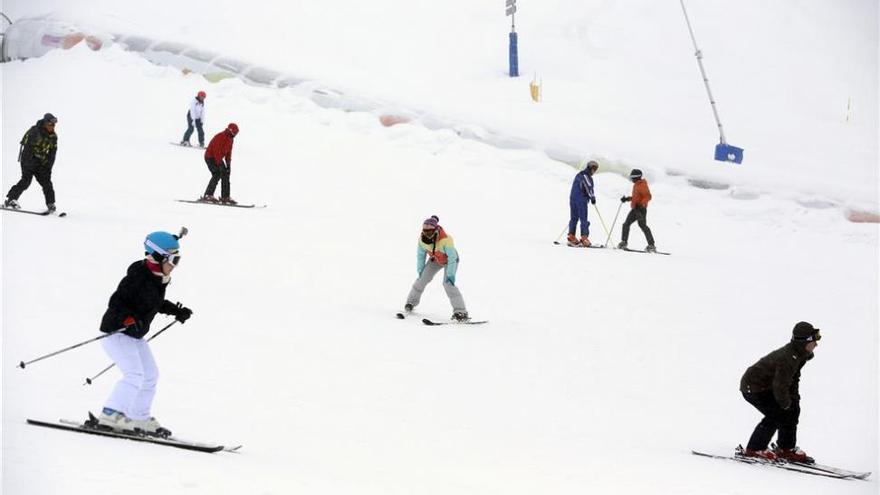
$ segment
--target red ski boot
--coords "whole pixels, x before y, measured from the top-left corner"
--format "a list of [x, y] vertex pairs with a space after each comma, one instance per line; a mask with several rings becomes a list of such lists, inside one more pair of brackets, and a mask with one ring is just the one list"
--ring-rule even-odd
[[793, 449], [779, 448], [777, 447], [774, 452], [779, 459], [790, 462], [811, 464], [815, 463], [815, 460], [798, 447], [794, 447]]
[[746, 449], [741, 452], [744, 457], [749, 457], [763, 459], [769, 461], [775, 461], [778, 459], [776, 453], [768, 449], [756, 450], [746, 448]]

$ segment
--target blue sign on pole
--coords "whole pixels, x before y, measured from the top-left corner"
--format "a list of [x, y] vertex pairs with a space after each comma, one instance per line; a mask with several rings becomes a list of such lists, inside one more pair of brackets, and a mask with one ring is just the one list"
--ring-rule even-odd
[[515, 31], [515, 26], [516, 0], [506, 0], [506, 16], [511, 16], [511, 31], [509, 34], [509, 77], [519, 77], [518, 64], [518, 43], [517, 34]]
[[518, 57], [517, 34], [516, 32], [510, 32], [509, 35], [509, 77], [519, 77], [518, 66]]

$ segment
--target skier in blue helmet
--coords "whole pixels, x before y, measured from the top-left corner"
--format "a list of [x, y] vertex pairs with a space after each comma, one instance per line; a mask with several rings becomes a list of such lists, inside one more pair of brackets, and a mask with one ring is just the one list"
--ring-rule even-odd
[[178, 322], [185, 323], [191, 316], [193, 311], [179, 303], [173, 303], [164, 297], [173, 270], [178, 266], [181, 258], [179, 241], [188, 231], [183, 227], [178, 235], [162, 231], [150, 233], [144, 241], [145, 257], [131, 264], [116, 290], [111, 296], [101, 323], [101, 331], [109, 334], [124, 327], [125, 330], [102, 339], [104, 350], [123, 374], [106, 401], [101, 413], [97, 418], [98, 425], [111, 428], [116, 431], [162, 436], [170, 436], [172, 432], [160, 425], [151, 414], [151, 405], [156, 392], [158, 369], [147, 341], [142, 338], [149, 332], [151, 322], [157, 313], [174, 316]]

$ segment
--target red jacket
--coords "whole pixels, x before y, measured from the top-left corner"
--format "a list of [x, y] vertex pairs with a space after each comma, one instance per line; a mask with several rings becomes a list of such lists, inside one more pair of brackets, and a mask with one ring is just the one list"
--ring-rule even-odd
[[636, 206], [647, 207], [648, 203], [652, 197], [647, 183], [643, 178], [634, 183], [632, 193], [631, 208], [635, 208]]
[[233, 135], [227, 130], [223, 130], [211, 139], [204, 155], [205, 159], [212, 159], [219, 165], [223, 165], [223, 159], [225, 158], [225, 165], [230, 167], [233, 144]]

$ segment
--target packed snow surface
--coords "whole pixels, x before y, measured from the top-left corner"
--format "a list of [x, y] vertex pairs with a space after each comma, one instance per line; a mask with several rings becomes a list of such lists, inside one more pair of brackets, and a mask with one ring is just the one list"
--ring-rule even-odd
[[[646, 169], [654, 198], [647, 217], [664, 256], [553, 246], [568, 221], [568, 190], [575, 171], [535, 150], [503, 150], [417, 125], [382, 126], [372, 114], [324, 109], [289, 92], [249, 86], [232, 79], [214, 85], [114, 48], [93, 53], [84, 46], [2, 66], [2, 188], [18, 180], [18, 140], [46, 110], [58, 115], [59, 153], [53, 173], [62, 219], [2, 212], [2, 493], [184, 493], [201, 494], [370, 493], [504, 494], [565, 493], [877, 493], [878, 455], [878, 225], [846, 222], [839, 207], [820, 208], [822, 198], [876, 204], [876, 154], [865, 137], [877, 120], [868, 108], [850, 125], [840, 121], [845, 103], [815, 103], [848, 79], [854, 87], [871, 81], [793, 69], [799, 50], [772, 67], [774, 75], [823, 89], [806, 100], [801, 86], [776, 87], [780, 107], [752, 102], [764, 72], [736, 81], [720, 55], [709, 71], [729, 119], [748, 155], [739, 168], [700, 159], [715, 143], [684, 25], [657, 27], [651, 17], [682, 24], [677, 3], [640, 12], [608, 2], [549, 2], [534, 17], [559, 23], [541, 51], [522, 40], [523, 59], [569, 78], [568, 100], [528, 102], [525, 81], [503, 78], [504, 19], [459, 1], [460, 15], [426, 2], [406, 2], [394, 18], [380, 15], [392, 2], [347, 3], [359, 16], [314, 2], [276, 3], [264, 8], [224, 1], [156, 7], [164, 15], [106, 1], [79, 15], [289, 66], [416, 105], [537, 139], [575, 140], [598, 154]], [[100, 318], [127, 265], [141, 257], [146, 233], [189, 227], [167, 297], [193, 308], [192, 319], [165, 332], [151, 344], [162, 374], [153, 414], [180, 437], [244, 445], [240, 454], [205, 454], [31, 427], [24, 419], [81, 419], [100, 408], [118, 375], [112, 371], [85, 387], [83, 381], [110, 363], [97, 343], [18, 369], [17, 363], [96, 336]], [[826, 464], [876, 472], [867, 482], [842, 481], [699, 458], [690, 449], [726, 452], [746, 440], [760, 416], [737, 392], [745, 368], [787, 341], [791, 328], [800, 319], [822, 328], [823, 340], [802, 373], [799, 445]], [[755, 1], [725, 12], [733, 20], [753, 16], [759, 35], [722, 36], [719, 0], [691, 9], [707, 41], [723, 42], [716, 52], [760, 45], [775, 50], [771, 34], [796, 32], [826, 13], [831, 34], [804, 47], [823, 61], [839, 45], [860, 46], [877, 35], [855, 6], [876, 15], [876, 6], [807, 2], [786, 21], [783, 3], [754, 12]], [[491, 320], [487, 325], [426, 327], [416, 318], [394, 320], [415, 277], [415, 246], [421, 221], [437, 214], [462, 255], [457, 280], [473, 317]], [[233, 155], [232, 194], [242, 203], [268, 204], [267, 209], [241, 210], [174, 202], [200, 196], [209, 176], [200, 152], [169, 145], [183, 134], [187, 102], [199, 88], [208, 91], [208, 136], [234, 121], [241, 127]], [[591, 240], [605, 243], [604, 222], [618, 241], [630, 184], [619, 173], [599, 170], [597, 209], [591, 210]], [[623, 53], [642, 60], [637, 41], [660, 53], [684, 51], [673, 64], [682, 74], [645, 83], [594, 68], [624, 66]], [[756, 185], [754, 196], [689, 187], [686, 178], [665, 174], [675, 151], [690, 170], [705, 168]], [[447, 319], [452, 311], [437, 277], [417, 309], [419, 316]], [[602, 92], [584, 91], [574, 83], [627, 91], [628, 104], [612, 111]], [[72, 8], [39, 0], [3, 7], [24, 14]], [[257, 24], [280, 27], [287, 20], [291, 28], [275, 31], [283, 48], [263, 47]], [[25, 208], [42, 208], [42, 195], [36, 182], [20, 199]], [[599, 49], [602, 55], [569, 63], [578, 44]], [[412, 82], [426, 65], [436, 69], [436, 86]], [[614, 26], [631, 24], [632, 40], [610, 39]], [[858, 145], [818, 138], [832, 127]], [[446, 39], [454, 56], [428, 64]], [[668, 105], [667, 123], [644, 118]], [[645, 239], [634, 225], [629, 244], [642, 248]], [[530, 22], [525, 3], [516, 22], [524, 32]], [[814, 103], [815, 120], [792, 114]], [[663, 41], [651, 40], [651, 29], [670, 31]], [[551, 19], [550, 8], [572, 10], [561, 19]], [[577, 120], [555, 119], [569, 110], [581, 113]], [[370, 64], [385, 59], [389, 77]], [[854, 23], [851, 30], [833, 23], [842, 17]], [[843, 68], [857, 53], [837, 57]], [[778, 36], [790, 48], [801, 39]]]

